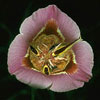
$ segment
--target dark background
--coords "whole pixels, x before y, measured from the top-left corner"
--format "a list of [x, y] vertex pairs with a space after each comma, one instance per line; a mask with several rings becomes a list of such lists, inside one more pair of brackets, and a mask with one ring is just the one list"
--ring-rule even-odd
[[[35, 100], [91, 100], [89, 99], [94, 100], [100, 99], [100, 46], [100, 34], [100, 0], [74, 0], [26, 0], [28, 1], [22, 0], [0, 0], [0, 100], [31, 100], [35, 94]], [[24, 19], [30, 15], [39, 8], [44, 7], [45, 7], [50, 4], [56, 4], [62, 11], [66, 13], [79, 25], [83, 39], [89, 42], [93, 49], [94, 53], [94, 59], [93, 78], [87, 83], [85, 83], [84, 87], [80, 88], [79, 89], [63, 93], [57, 93], [46, 90], [42, 90], [38, 89], [36, 90], [32, 90], [31, 88], [24, 84], [16, 80], [14, 76], [10, 76], [7, 69], [7, 56], [8, 48], [11, 42], [14, 38], [19, 32], [20, 25], [23, 21]], [[32, 91], [34, 95], [32, 97]]]

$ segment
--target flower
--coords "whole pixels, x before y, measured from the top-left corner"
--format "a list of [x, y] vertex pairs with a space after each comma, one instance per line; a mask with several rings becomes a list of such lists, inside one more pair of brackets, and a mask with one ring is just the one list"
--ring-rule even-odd
[[49, 5], [48, 7], [39, 9], [30, 16], [24, 20], [24, 21], [21, 25], [20, 30], [20, 34], [18, 34], [12, 42], [9, 48], [8, 55], [8, 70], [11, 75], [15, 75], [18, 80], [33, 87], [38, 88], [45, 89], [45, 88], [58, 92], [64, 92], [79, 88], [83, 86], [84, 82], [88, 82], [92, 75], [93, 59], [93, 52], [91, 46], [85, 41], [81, 39], [79, 27], [77, 25], [71, 18], [54, 5]]

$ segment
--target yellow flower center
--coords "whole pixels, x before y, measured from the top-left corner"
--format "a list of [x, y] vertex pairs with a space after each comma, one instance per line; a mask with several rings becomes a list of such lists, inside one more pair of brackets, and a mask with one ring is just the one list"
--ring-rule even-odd
[[54, 19], [50, 19], [37, 35], [34, 37], [32, 41], [31, 41], [26, 54], [22, 61], [22, 65], [28, 68], [32, 68], [31, 69], [42, 73], [48, 75], [63, 74], [61, 73], [67, 74], [71, 74], [76, 72], [78, 68], [75, 57], [75, 55], [72, 49], [72, 46], [76, 43], [81, 40], [80, 38], [76, 40], [71, 43], [66, 43], [64, 37], [57, 26], [56, 21]]

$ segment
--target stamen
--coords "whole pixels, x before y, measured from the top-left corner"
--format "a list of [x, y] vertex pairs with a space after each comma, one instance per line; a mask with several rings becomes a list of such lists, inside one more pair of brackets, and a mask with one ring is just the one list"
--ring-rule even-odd
[[51, 61], [49, 58], [49, 62], [51, 66], [54, 66]]
[[78, 39], [67, 45], [64, 43], [60, 43], [55, 49], [53, 55], [56, 56], [60, 55], [66, 52], [74, 46], [74, 44], [75, 44], [80, 41], [82, 40], [80, 36]]
[[55, 48], [58, 44], [55, 44], [51, 46], [49, 50], [51, 50]]
[[38, 45], [37, 47], [40, 52], [42, 52], [40, 48], [39, 47]]
[[47, 48], [49, 47], [43, 43], [42, 45], [46, 47]]

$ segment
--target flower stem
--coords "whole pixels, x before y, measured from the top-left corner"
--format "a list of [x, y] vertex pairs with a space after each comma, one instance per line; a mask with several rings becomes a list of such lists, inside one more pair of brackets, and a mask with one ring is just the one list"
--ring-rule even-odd
[[32, 88], [31, 89], [31, 100], [35, 100], [36, 89]]
[[55, 97], [54, 92], [50, 91], [49, 92], [50, 96], [50, 100], [55, 100]]

